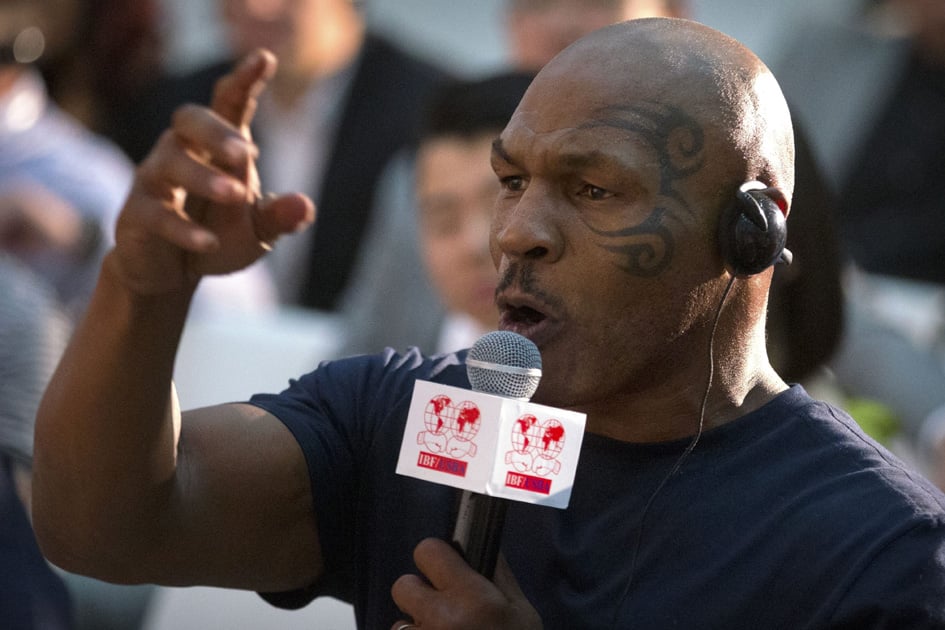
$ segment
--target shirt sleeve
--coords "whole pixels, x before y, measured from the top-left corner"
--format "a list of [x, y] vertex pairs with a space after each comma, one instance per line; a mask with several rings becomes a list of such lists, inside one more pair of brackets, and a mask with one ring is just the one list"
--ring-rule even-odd
[[414, 383], [418, 379], [441, 379], [460, 386], [466, 375], [459, 356], [425, 357], [415, 348], [400, 354], [390, 349], [379, 355], [367, 355], [323, 363], [318, 369], [290, 383], [289, 388], [281, 393], [256, 395], [249, 400], [280, 419], [298, 441], [307, 463], [325, 568], [323, 579], [309, 590], [287, 593], [262, 595], [269, 602], [279, 606], [295, 608], [303, 606], [316, 597], [326, 595], [350, 602], [354, 594], [356, 566], [353, 561], [362, 542], [356, 539], [359, 518], [371, 518], [357, 509], [358, 502], [377, 480], [393, 476]]
[[909, 628], [915, 630], [945, 628], [945, 525], [940, 514], [924, 519], [903, 534], [881, 546], [876, 554], [866, 563], [862, 572], [843, 598], [833, 617], [830, 628], [875, 629]]

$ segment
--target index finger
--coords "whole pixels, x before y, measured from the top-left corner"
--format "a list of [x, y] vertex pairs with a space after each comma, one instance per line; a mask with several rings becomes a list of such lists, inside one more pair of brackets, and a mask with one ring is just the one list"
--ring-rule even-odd
[[245, 57], [234, 70], [218, 81], [214, 89], [211, 108], [224, 119], [246, 132], [256, 110], [257, 98], [274, 74], [277, 66], [277, 59], [269, 50], [258, 49]]

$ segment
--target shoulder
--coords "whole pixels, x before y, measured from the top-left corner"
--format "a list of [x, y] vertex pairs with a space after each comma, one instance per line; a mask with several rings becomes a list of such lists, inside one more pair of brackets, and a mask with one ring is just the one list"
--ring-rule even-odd
[[796, 386], [776, 400], [773, 412], [779, 414], [784, 430], [782, 436], [787, 444], [792, 445], [791, 458], [800, 469], [819, 479], [835, 478], [847, 487], [845, 498], [850, 499], [857, 489], [865, 494], [863, 500], [874, 499], [900, 506], [908, 513], [917, 512], [945, 516], [945, 496], [913, 466], [868, 435], [847, 412], [828, 403], [812, 399], [801, 387]]
[[945, 495], [912, 466], [864, 433], [847, 413], [827, 403], [814, 400], [799, 386], [794, 386], [751, 414], [707, 434], [706, 448], [720, 455], [715, 464], [733, 476], [751, 475], [741, 486], [744, 496], [741, 503], [766, 514], [779, 513], [777, 521], [783, 546], [819, 551], [814, 555], [848, 563], [851, 554], [862, 559], [870, 555], [879, 541], [890, 542], [914, 528], [929, 524], [945, 539]]
[[924, 514], [913, 519], [908, 526], [891, 528], [889, 536], [877, 536], [865, 549], [870, 552], [865, 554], [849, 567], [853, 579], [838, 602], [830, 620], [836, 627], [872, 628], [876, 627], [945, 628], [945, 601], [942, 596], [945, 591], [945, 522], [940, 514]]
[[468, 388], [464, 362], [465, 352], [427, 356], [414, 347], [401, 352], [389, 348], [382, 353], [356, 356], [325, 362], [312, 371], [291, 382], [287, 389], [277, 394], [258, 394], [252, 397], [250, 402], [267, 410], [284, 420], [286, 413], [300, 414], [312, 417], [321, 415], [330, 416], [341, 422], [382, 413], [410, 398], [416, 380], [426, 380]]
[[[711, 462], [730, 478], [735, 478], [733, 496], [738, 496], [736, 511], [761, 541], [753, 554], [769, 566], [776, 566], [817, 594], [818, 614], [842, 627], [880, 627], [876, 620], [885, 620], [883, 627], [944, 627], [945, 605], [940, 593], [945, 592], [945, 496], [911, 466], [864, 433], [847, 413], [825, 402], [814, 400], [799, 386], [794, 386], [760, 409], [733, 424], [732, 431], [720, 433], [718, 441], [710, 432], [709, 444], [728, 451], [724, 459]], [[931, 626], [917, 622], [935, 619]]]

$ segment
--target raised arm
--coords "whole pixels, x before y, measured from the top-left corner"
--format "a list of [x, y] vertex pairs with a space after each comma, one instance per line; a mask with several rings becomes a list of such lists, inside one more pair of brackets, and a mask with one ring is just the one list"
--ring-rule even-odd
[[171, 126], [140, 166], [117, 227], [115, 248], [106, 258], [86, 316], [77, 329], [44, 398], [36, 423], [33, 505], [37, 535], [46, 556], [64, 568], [111, 581], [217, 585], [271, 591], [308, 585], [319, 574], [320, 558], [305, 463], [296, 442], [277, 419], [250, 405], [228, 405], [179, 414], [171, 383], [175, 353], [192, 294], [203, 274], [234, 272], [260, 258], [279, 235], [310, 224], [314, 211], [311, 202], [299, 194], [260, 200], [254, 160], [256, 152], [248, 131], [257, 96], [275, 69], [275, 58], [260, 50], [218, 83], [211, 108], [186, 105], [177, 111]]

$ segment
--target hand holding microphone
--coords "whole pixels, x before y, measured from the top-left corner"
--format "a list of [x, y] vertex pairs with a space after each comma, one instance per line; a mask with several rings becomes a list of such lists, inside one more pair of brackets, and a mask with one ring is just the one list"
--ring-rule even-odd
[[[431, 538], [421, 542], [414, 552], [415, 562], [427, 580], [415, 575], [403, 575], [391, 588], [395, 602], [418, 622], [460, 618], [471, 627], [528, 629], [542, 627], [540, 618], [519, 588], [509, 568], [498, 559], [502, 530], [509, 499], [561, 508], [567, 507], [583, 435], [585, 414], [529, 403], [541, 377], [541, 357], [533, 343], [515, 332], [492, 332], [477, 340], [465, 359], [472, 391], [418, 380], [415, 386], [396, 472], [463, 489], [451, 543]], [[469, 443], [462, 449], [454, 445], [463, 442]]]
[[419, 380], [415, 386], [397, 468], [398, 473], [459, 488], [463, 491], [451, 539], [473, 568], [490, 578], [496, 564], [507, 499], [561, 508], [567, 507], [583, 436], [585, 414], [528, 403], [538, 386], [541, 374], [541, 358], [538, 349], [524, 336], [499, 330], [481, 337], [469, 352], [466, 361], [472, 391]]

